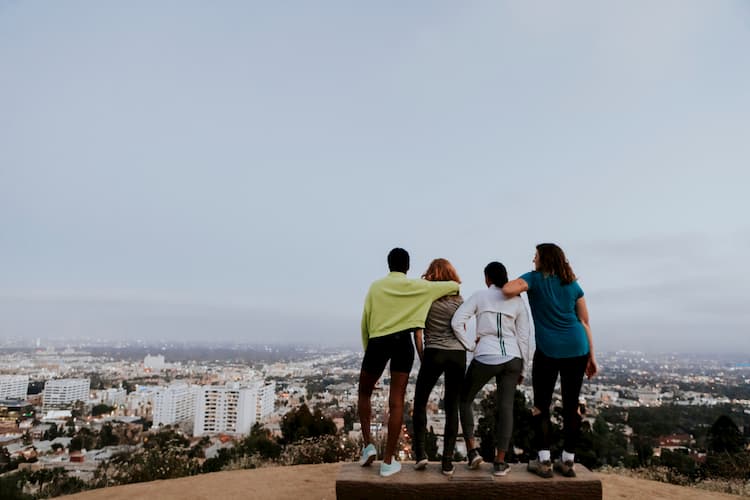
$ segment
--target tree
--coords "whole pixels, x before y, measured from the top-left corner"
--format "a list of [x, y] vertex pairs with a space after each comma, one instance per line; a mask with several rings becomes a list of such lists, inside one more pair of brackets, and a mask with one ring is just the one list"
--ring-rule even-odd
[[291, 443], [307, 437], [313, 437], [336, 434], [336, 427], [333, 421], [323, 415], [320, 409], [316, 409], [314, 413], [311, 414], [306, 404], [302, 404], [298, 409], [290, 411], [282, 417], [281, 428], [282, 434], [286, 443]]
[[115, 410], [115, 407], [104, 404], [98, 404], [93, 407], [90, 414], [94, 417], [110, 413]]
[[102, 427], [99, 433], [97, 447], [99, 448], [103, 448], [107, 446], [115, 446], [119, 444], [119, 440], [118, 436], [114, 433], [113, 426], [109, 423], [105, 423]]
[[23, 493], [23, 487], [27, 480], [27, 472], [15, 472], [17, 473], [8, 474], [0, 476], [0, 497], [4, 500], [32, 500], [33, 496]]
[[732, 419], [726, 415], [722, 415], [713, 424], [709, 433], [709, 450], [713, 452], [720, 452], [735, 453], [741, 451], [744, 447], [744, 439], [739, 429]]
[[71, 412], [72, 418], [81, 418], [86, 416], [86, 406], [83, 401], [77, 400], [73, 405]]
[[349, 432], [353, 430], [354, 423], [357, 421], [357, 417], [356, 408], [348, 407], [344, 414], [343, 413], [344, 426], [343, 430], [346, 432]]
[[52, 423], [48, 429], [43, 433], [42, 439], [51, 441], [60, 436], [61, 432], [56, 424]]
[[256, 423], [251, 430], [250, 434], [240, 442], [238, 446], [236, 447], [238, 454], [245, 456], [258, 455], [264, 459], [277, 460], [281, 453], [281, 446], [271, 437], [271, 433], [259, 423]]

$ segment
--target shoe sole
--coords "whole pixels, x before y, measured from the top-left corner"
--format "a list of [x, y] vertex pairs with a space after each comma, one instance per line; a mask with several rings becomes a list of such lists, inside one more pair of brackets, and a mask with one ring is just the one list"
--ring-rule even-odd
[[428, 465], [428, 460], [420, 460], [422, 461], [418, 461], [414, 466], [414, 469], [419, 471], [420, 470], [425, 470], [427, 465]]
[[550, 479], [554, 476], [553, 475], [551, 472], [547, 474], [548, 473], [543, 473], [536, 471], [528, 471], [530, 472], [537, 475], [538, 476], [545, 479]]
[[382, 470], [381, 470], [379, 475], [382, 477], [389, 477], [398, 473], [401, 472], [401, 471], [400, 467], [399, 469], [392, 471], [388, 472], [384, 474]]
[[442, 473], [443, 475], [448, 476], [452, 476], [454, 474], [454, 470], [448, 471], [443, 470]]
[[502, 471], [497, 471], [493, 472], [493, 475], [497, 477], [501, 477], [506, 475], [510, 472], [510, 468], [509, 468]]
[[471, 461], [469, 465], [469, 469], [475, 470], [479, 468], [479, 466], [483, 463], [483, 459], [480, 457], [476, 457], [475, 459]]
[[556, 472], [557, 472], [564, 477], [570, 478], [574, 478], [576, 477], [576, 473], [574, 469], [573, 468], [569, 468], [566, 470], [563, 469], [562, 466], [557, 466], [552, 469]]
[[373, 454], [369, 455], [365, 461], [360, 460], [359, 462], [360, 466], [364, 467], [367, 466], [371, 465], [374, 461], [377, 455]]
[[553, 477], [553, 475], [552, 471], [550, 471], [546, 473], [538, 470], [532, 469], [527, 469], [528, 472], [536, 475], [542, 478], [549, 479]]

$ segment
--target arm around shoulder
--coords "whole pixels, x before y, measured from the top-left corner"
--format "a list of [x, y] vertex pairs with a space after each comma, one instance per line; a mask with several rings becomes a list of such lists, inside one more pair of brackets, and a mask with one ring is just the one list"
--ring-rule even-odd
[[503, 294], [510, 297], [517, 296], [524, 292], [528, 291], [529, 287], [527, 282], [523, 278], [520, 278], [507, 282], [502, 288]]

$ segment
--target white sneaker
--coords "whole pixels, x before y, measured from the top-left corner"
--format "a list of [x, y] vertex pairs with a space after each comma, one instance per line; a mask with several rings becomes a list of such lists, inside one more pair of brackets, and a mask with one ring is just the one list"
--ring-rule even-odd
[[368, 466], [376, 459], [377, 452], [373, 444], [369, 444], [363, 448], [359, 462], [360, 466]]
[[397, 460], [393, 459], [390, 465], [382, 461], [380, 468], [380, 476], [387, 477], [397, 473], [401, 470], [401, 464]]

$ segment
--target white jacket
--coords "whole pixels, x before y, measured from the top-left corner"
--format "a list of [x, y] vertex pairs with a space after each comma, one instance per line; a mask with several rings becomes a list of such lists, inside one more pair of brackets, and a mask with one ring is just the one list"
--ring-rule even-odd
[[466, 324], [472, 317], [476, 316], [476, 334], [478, 341], [474, 349], [474, 355], [489, 354], [522, 358], [525, 372], [531, 365], [531, 351], [530, 340], [531, 332], [529, 311], [520, 296], [507, 298], [498, 287], [492, 285], [486, 289], [476, 292], [457, 309], [452, 319], [451, 325], [458, 338], [465, 338]]

